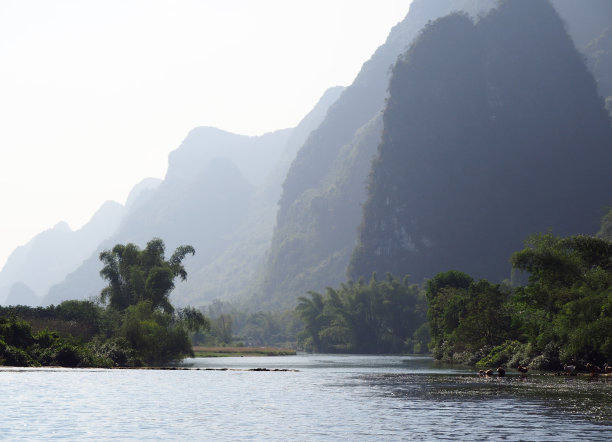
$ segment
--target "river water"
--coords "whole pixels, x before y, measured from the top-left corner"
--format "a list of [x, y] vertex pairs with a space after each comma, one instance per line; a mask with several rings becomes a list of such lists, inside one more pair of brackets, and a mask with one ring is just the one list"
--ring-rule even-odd
[[[612, 378], [538, 376], [532, 373], [524, 379], [517, 374], [499, 378], [480, 378], [471, 371], [438, 365], [428, 358], [404, 356], [301, 355], [284, 357], [202, 358], [184, 360], [183, 365], [187, 370], [15, 369], [0, 367], [0, 440], [110, 440], [384, 440], [612, 440]], [[292, 371], [249, 371], [254, 368], [287, 369]]]

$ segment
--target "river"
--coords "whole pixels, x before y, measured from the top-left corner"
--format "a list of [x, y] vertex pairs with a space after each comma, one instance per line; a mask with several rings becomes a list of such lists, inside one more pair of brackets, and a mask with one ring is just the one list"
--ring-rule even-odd
[[[0, 439], [5, 440], [292, 440], [586, 440], [612, 440], [612, 378], [564, 377], [513, 374], [504, 378], [480, 378], [471, 370], [442, 366], [425, 357], [397, 356], [299, 355], [282, 357], [202, 358], [184, 360], [184, 370], [19, 369], [0, 367]], [[286, 369], [292, 371], [249, 371], [255, 368]]]

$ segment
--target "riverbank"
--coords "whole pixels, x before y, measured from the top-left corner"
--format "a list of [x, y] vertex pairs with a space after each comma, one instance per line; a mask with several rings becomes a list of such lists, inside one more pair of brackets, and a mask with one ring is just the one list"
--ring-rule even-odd
[[[599, 363], [593, 375], [587, 367], [589, 364], [589, 360], [563, 360], [559, 346], [552, 343], [545, 346], [544, 351], [536, 351], [531, 343], [520, 343], [516, 341], [507, 341], [497, 346], [485, 346], [475, 352], [466, 351], [460, 352], [452, 352], [451, 346], [439, 348], [433, 354], [434, 359], [442, 363], [462, 366], [469, 369], [482, 370], [492, 369], [494, 371], [499, 367], [504, 368], [508, 373], [517, 372], [519, 366], [526, 367], [529, 373], [539, 375], [590, 376], [597, 375], [609, 377], [612, 373], [606, 373], [604, 365]], [[567, 372], [563, 369], [566, 364], [574, 367]]]

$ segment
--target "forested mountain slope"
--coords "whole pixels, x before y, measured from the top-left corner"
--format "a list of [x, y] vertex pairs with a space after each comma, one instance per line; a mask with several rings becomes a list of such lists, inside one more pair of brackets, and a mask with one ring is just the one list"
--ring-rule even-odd
[[509, 257], [529, 234], [551, 230], [558, 235], [595, 234], [606, 206], [611, 204], [612, 129], [594, 80], [554, 8], [544, 0], [507, 0], [475, 24], [466, 16], [455, 14], [430, 24], [393, 70], [389, 99], [383, 116], [384, 126], [378, 159], [373, 163], [359, 240], [350, 267], [351, 278], [389, 272], [399, 276], [410, 274], [414, 283], [451, 268], [496, 281], [510, 277]]
[[330, 109], [326, 118], [298, 152], [284, 182], [277, 220], [264, 275], [264, 280], [256, 292], [251, 305], [257, 308], [282, 308], [294, 305], [297, 298], [309, 290], [319, 290], [327, 286], [336, 285], [343, 280], [356, 238], [356, 230], [361, 218], [361, 205], [365, 199], [365, 184], [371, 161], [376, 152], [381, 132], [380, 113], [383, 108], [389, 79], [389, 69], [400, 54], [404, 52], [421, 29], [428, 21], [460, 9], [475, 14], [492, 6], [492, 2], [475, 0], [413, 0], [406, 18], [392, 29], [387, 40], [364, 65], [353, 83]]

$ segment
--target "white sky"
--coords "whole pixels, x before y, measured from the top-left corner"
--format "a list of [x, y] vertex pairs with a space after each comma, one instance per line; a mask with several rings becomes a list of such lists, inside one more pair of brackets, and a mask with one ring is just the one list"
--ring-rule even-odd
[[362, 65], [385, 40], [392, 26], [406, 17], [411, 0], [192, 0], [0, 0], [0, 268], [13, 250], [63, 219], [74, 229], [80, 228], [107, 199], [123, 203], [132, 187], [145, 177], [165, 177], [168, 153], [175, 149], [193, 127], [207, 125], [246, 135], [255, 135], [296, 125], [329, 86], [350, 85]]

